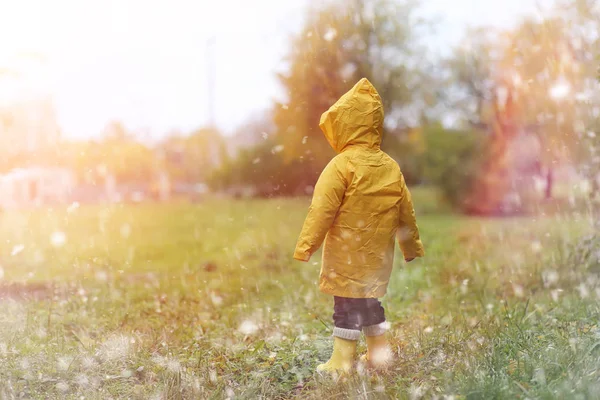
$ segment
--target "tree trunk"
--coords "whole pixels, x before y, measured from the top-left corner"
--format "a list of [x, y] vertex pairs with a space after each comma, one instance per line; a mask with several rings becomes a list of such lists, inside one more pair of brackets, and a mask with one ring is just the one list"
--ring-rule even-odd
[[554, 179], [553, 172], [553, 168], [549, 166], [546, 176], [546, 182], [545, 199], [548, 199], [547, 200], [552, 198]]

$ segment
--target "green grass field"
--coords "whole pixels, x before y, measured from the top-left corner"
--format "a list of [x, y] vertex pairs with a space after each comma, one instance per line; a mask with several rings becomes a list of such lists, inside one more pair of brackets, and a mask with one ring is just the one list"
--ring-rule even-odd
[[429, 211], [435, 208], [426, 195], [415, 193], [426, 257], [405, 266], [398, 256], [385, 304], [396, 359], [387, 371], [377, 374], [360, 369], [352, 377], [336, 380], [314, 374], [315, 365], [327, 359], [331, 351], [332, 299], [318, 292], [319, 254], [308, 264], [294, 262], [291, 256], [308, 204], [306, 199], [239, 201], [209, 200], [201, 204], [129, 205], [0, 214], [0, 398], [79, 399], [312, 398], [317, 399], [442, 398], [451, 399], [534, 398], [579, 399], [600, 398], [599, 280], [588, 260], [600, 254], [574, 248], [592, 230], [591, 217], [582, 214], [518, 219], [474, 219]]

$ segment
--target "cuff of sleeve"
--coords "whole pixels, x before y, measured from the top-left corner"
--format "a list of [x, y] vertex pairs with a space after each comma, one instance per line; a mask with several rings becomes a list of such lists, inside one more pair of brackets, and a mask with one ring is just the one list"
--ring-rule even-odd
[[300, 261], [307, 262], [308, 262], [310, 258], [310, 254], [302, 252], [296, 251], [295, 250], [293, 258]]
[[409, 244], [404, 242], [401, 247], [403, 254], [405, 259], [412, 259], [425, 256], [424, 248], [421, 241], [419, 240]]

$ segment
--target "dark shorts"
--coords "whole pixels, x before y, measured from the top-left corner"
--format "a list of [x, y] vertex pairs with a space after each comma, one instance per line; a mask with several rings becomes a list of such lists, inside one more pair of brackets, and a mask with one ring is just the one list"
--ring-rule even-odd
[[339, 328], [355, 330], [360, 330], [364, 327], [375, 325], [385, 322], [385, 318], [384, 309], [378, 299], [372, 298], [347, 298], [334, 296], [334, 311], [333, 318], [335, 327]]

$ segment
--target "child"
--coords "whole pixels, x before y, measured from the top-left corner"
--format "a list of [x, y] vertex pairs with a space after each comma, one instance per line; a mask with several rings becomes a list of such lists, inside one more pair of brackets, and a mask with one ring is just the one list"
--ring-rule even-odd
[[361, 331], [365, 334], [368, 348], [365, 360], [372, 366], [383, 366], [390, 352], [385, 338], [386, 326], [384, 312], [379, 300], [386, 292], [393, 264], [395, 236], [398, 236], [399, 244], [407, 262], [424, 255], [410, 195], [398, 164], [380, 149], [384, 115], [381, 98], [370, 82], [363, 78], [320, 117], [320, 127], [330, 144], [338, 154], [324, 169], [315, 187], [312, 202], [294, 253], [294, 259], [307, 262], [325, 240], [320, 277], [320, 291], [334, 296], [334, 339], [333, 354], [328, 362], [317, 367], [318, 371], [347, 372], [351, 369]]

